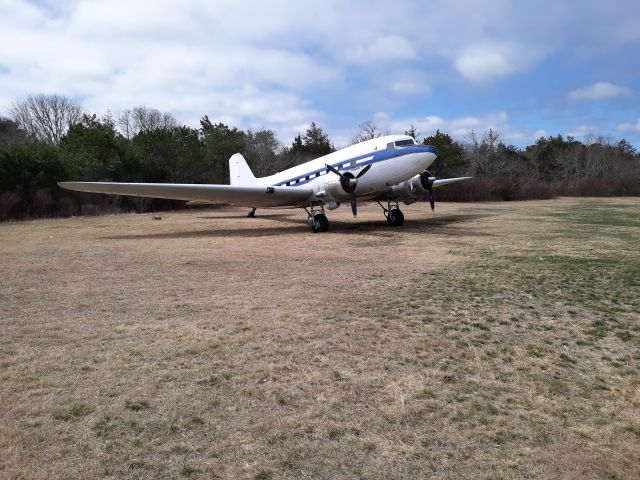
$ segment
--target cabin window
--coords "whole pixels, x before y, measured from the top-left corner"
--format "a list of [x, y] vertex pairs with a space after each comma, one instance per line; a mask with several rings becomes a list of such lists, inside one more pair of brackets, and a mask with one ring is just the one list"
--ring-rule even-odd
[[290, 186], [291, 184], [291, 182], [286, 182], [286, 186]]
[[386, 149], [389, 150], [393, 150], [395, 147], [394, 143], [392, 142], [390, 143], [388, 143]]
[[316, 178], [320, 176], [320, 172], [316, 172], [315, 176]]
[[310, 176], [306, 176], [306, 180], [309, 181], [310, 180]]

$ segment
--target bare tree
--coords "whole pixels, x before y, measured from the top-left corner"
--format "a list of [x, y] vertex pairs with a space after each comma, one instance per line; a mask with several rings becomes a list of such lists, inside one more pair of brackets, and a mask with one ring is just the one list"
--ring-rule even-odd
[[416, 128], [413, 124], [410, 124], [410, 125], [409, 129], [404, 132], [406, 136], [407, 135], [408, 135], [412, 137], [417, 141], [419, 136], [421, 135], [421, 132], [418, 132]]
[[473, 171], [477, 174], [488, 176], [498, 176], [506, 174], [509, 169], [508, 160], [503, 154], [502, 135], [496, 130], [489, 128], [481, 137], [476, 131], [472, 129], [468, 131], [465, 137], [467, 141], [467, 150], [469, 154]]
[[80, 104], [64, 96], [44, 94], [38, 94], [29, 96], [14, 103], [10, 109], [10, 115], [18, 124], [32, 136], [40, 140], [57, 145], [70, 126], [79, 121], [82, 114], [82, 108]]
[[369, 140], [383, 136], [381, 132], [376, 124], [373, 120], [368, 120], [359, 124], [359, 132], [353, 139], [352, 143], [354, 144]]
[[584, 169], [583, 176], [588, 177], [595, 177], [599, 176], [612, 175], [611, 167], [614, 165], [610, 160], [613, 149], [611, 139], [606, 137], [593, 135], [588, 135], [585, 142], [586, 146], [584, 160]]
[[481, 141], [478, 134], [475, 129], [471, 129], [466, 132], [464, 137], [467, 143], [466, 146], [468, 152], [471, 157], [471, 161], [472, 165], [477, 166], [480, 162], [480, 143]]
[[127, 138], [131, 138], [141, 132], [148, 132], [156, 129], [165, 128], [171, 128], [178, 125], [177, 120], [169, 113], [165, 112], [161, 112], [157, 109], [144, 106], [137, 106], [132, 109], [128, 109], [123, 111], [118, 115], [117, 124], [122, 134]]

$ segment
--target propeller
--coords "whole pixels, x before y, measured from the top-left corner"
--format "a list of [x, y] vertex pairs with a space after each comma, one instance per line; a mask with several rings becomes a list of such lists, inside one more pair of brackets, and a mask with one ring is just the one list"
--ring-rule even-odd
[[422, 186], [428, 191], [429, 197], [429, 201], [431, 208], [432, 212], [435, 211], [435, 203], [433, 191], [433, 184], [435, 177], [427, 170], [426, 170], [420, 174], [420, 181]]
[[359, 178], [366, 174], [371, 167], [371, 164], [366, 166], [355, 176], [350, 172], [341, 172], [333, 166], [326, 164], [327, 172], [331, 171], [340, 177], [340, 184], [344, 191], [350, 195], [350, 200], [352, 212], [355, 218], [357, 215], [357, 209], [356, 196], [355, 192]]

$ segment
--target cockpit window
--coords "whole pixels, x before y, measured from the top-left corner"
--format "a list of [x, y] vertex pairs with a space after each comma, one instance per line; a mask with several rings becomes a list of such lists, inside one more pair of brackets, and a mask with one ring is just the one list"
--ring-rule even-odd
[[397, 141], [395, 143], [396, 147], [410, 146], [415, 145], [415, 140], [413, 139], [405, 139], [407, 140], [403, 140]]

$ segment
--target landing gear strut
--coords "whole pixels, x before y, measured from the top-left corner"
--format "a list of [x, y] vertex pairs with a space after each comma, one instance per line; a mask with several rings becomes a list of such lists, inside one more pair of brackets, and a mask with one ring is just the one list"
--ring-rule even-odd
[[379, 201], [378, 203], [383, 210], [386, 219], [389, 225], [394, 226], [402, 226], [404, 222], [404, 216], [400, 209], [397, 201], [393, 202], [388, 200], [386, 209]]
[[321, 207], [319, 212], [315, 209], [314, 205], [310, 205], [310, 209], [304, 208], [307, 212], [308, 216], [308, 222], [312, 229], [314, 233], [325, 232], [329, 230], [329, 223], [327, 218], [324, 212], [324, 205], [319, 206]]

